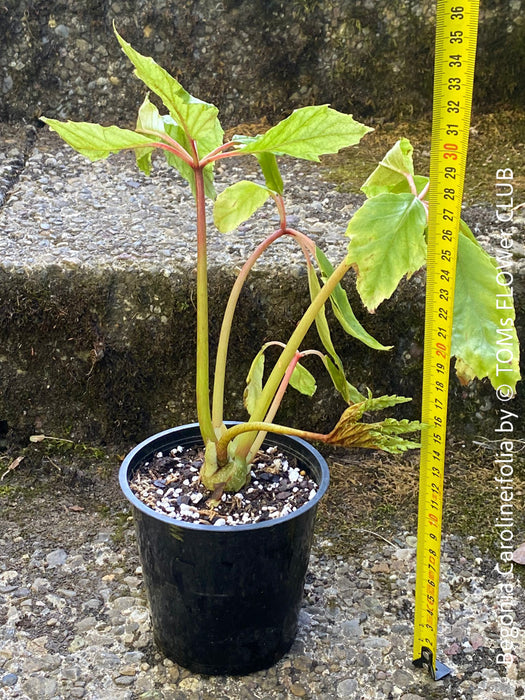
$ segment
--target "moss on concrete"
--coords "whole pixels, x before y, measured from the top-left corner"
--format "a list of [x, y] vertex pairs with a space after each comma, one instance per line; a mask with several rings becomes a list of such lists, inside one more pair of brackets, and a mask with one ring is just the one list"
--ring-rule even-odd
[[[517, 193], [525, 190], [525, 177], [522, 165], [525, 146], [525, 111], [517, 109], [484, 114], [473, 113], [469, 139], [469, 148], [464, 197], [465, 205], [495, 202], [495, 170], [501, 168], [511, 168], [515, 170], [513, 182]], [[417, 174], [429, 175], [430, 158], [431, 122], [429, 118], [413, 119], [409, 123], [399, 122], [389, 122], [380, 124], [360, 142], [358, 149], [346, 149], [339, 154], [324, 157], [323, 162], [326, 167], [325, 177], [345, 192], [360, 193], [360, 187], [384, 155], [399, 138], [408, 137], [414, 147], [414, 163]]]

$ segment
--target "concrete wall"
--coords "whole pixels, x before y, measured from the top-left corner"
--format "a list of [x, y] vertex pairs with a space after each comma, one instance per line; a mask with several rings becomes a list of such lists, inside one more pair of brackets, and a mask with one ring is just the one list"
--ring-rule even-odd
[[[362, 118], [405, 118], [430, 110], [435, 3], [426, 0], [159, 0], [5, 0], [0, 5], [0, 121], [30, 121], [42, 114], [88, 120], [132, 119], [144, 92], [132, 76], [128, 63], [111, 32], [113, 20], [124, 37], [141, 52], [151, 56], [176, 75], [191, 93], [220, 105], [224, 120], [231, 124], [280, 115], [299, 105], [329, 102]], [[525, 24], [522, 0], [487, 0], [482, 3], [475, 100], [478, 108], [491, 109], [500, 104], [523, 105], [525, 65]]]

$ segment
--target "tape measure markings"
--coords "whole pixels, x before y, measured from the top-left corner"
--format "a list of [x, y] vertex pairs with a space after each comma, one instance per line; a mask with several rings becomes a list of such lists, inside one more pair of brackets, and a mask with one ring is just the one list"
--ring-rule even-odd
[[418, 511], [418, 531], [414, 641], [414, 664], [427, 668], [434, 678], [438, 679], [450, 671], [436, 660], [442, 514], [446, 433], [456, 261], [469, 132], [478, 20], [479, 2], [458, 2], [454, 0], [437, 0], [436, 45], [430, 173], [425, 334], [422, 409], [422, 422], [427, 426], [422, 433], [422, 441]]

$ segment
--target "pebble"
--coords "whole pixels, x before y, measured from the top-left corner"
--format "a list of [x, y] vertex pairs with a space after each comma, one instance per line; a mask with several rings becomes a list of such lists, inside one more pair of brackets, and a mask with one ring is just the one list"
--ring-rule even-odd
[[68, 556], [66, 551], [62, 549], [58, 549], [49, 553], [46, 557], [46, 561], [49, 568], [53, 568], [61, 566], [66, 562]]
[[355, 698], [355, 694], [357, 689], [357, 681], [354, 679], [345, 679], [337, 685], [337, 698]]
[[14, 686], [18, 681], [18, 677], [16, 674], [12, 673], [8, 673], [0, 679], [0, 684], [7, 687], [12, 686]]

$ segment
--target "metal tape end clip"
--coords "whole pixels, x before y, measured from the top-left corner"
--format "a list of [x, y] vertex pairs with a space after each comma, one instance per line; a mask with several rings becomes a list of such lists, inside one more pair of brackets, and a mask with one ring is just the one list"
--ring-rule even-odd
[[451, 669], [444, 664], [436, 660], [435, 666], [436, 666], [434, 671], [433, 654], [430, 648], [423, 646], [421, 650], [421, 657], [413, 661], [414, 666], [425, 669], [427, 670], [435, 681], [440, 680], [451, 673]]

